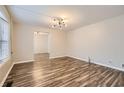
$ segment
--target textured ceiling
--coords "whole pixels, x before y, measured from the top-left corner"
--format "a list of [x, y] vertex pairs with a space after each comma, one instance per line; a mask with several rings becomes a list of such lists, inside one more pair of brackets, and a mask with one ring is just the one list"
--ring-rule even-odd
[[79, 28], [79, 27], [95, 23], [112, 17], [118, 16], [124, 13], [124, 6], [111, 5], [107, 6], [101, 5], [88, 5], [90, 6], [84, 5], [73, 5], [75, 6], [69, 5], [52, 6], [50, 5], [17, 5], [16, 6], [10, 5], [12, 6], [7, 6], [7, 7], [11, 14], [14, 20], [14, 22], [18, 23], [22, 23], [31, 25], [38, 26], [42, 27], [47, 28], [49, 27], [52, 19], [52, 17], [62, 17], [66, 20], [67, 26], [64, 30], [73, 30]]

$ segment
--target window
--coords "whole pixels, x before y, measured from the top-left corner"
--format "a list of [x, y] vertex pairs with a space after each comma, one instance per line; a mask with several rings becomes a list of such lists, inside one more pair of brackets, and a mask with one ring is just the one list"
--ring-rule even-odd
[[9, 55], [9, 25], [7, 21], [5, 21], [0, 15], [0, 63], [3, 62], [4, 58], [5, 60]]

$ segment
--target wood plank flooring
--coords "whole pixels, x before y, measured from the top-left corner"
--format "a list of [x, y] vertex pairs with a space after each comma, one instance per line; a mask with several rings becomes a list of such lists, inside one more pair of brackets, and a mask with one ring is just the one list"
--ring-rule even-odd
[[120, 87], [124, 86], [124, 72], [102, 66], [94, 64], [88, 64], [88, 62], [86, 62], [72, 58], [68, 57], [59, 58], [55, 59], [49, 60], [49, 55], [47, 54], [37, 54], [35, 57], [35, 62], [26, 63], [16, 64], [12, 69], [5, 83], [6, 83], [9, 81], [13, 80], [12, 88], [13, 87]]

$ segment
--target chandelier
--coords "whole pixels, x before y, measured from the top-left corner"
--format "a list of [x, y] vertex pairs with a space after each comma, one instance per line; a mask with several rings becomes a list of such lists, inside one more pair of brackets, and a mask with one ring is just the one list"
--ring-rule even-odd
[[60, 29], [60, 30], [66, 27], [67, 25], [65, 22], [65, 20], [61, 18], [53, 18], [52, 22], [53, 20], [52, 24], [53, 22], [52, 27], [53, 28]]

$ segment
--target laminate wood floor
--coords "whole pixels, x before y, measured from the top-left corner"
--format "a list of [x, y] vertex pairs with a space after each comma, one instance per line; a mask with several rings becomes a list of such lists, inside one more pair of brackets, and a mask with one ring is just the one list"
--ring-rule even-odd
[[47, 54], [38, 54], [34, 56], [36, 61], [27, 63], [16, 64], [12, 69], [5, 83], [9, 82], [9, 81], [13, 80], [12, 88], [13, 87], [99, 87], [110, 87], [114, 86], [116, 87], [120, 87], [124, 86], [124, 72], [102, 66], [94, 64], [88, 64], [88, 62], [86, 62], [72, 58], [68, 57], [59, 58], [55, 59], [49, 60], [49, 55]]

